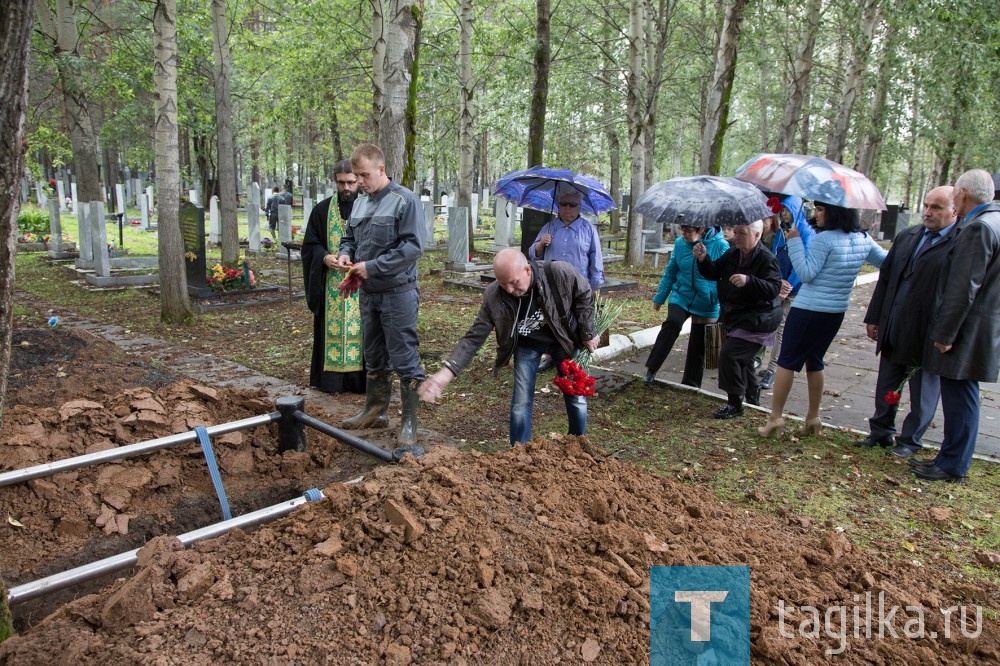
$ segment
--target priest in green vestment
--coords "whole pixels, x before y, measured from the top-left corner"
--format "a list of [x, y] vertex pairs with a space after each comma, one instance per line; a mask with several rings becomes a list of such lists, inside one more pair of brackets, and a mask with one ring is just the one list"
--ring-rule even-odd
[[308, 221], [302, 248], [302, 261], [307, 304], [314, 317], [313, 343], [309, 385], [326, 392], [366, 393], [366, 376], [364, 366], [361, 317], [357, 292], [345, 298], [339, 294], [338, 285], [346, 274], [329, 268], [325, 260], [328, 255], [335, 261], [339, 248], [342, 234], [357, 195], [357, 181], [351, 170], [349, 160], [342, 160], [335, 165], [337, 194], [320, 202], [313, 208]]

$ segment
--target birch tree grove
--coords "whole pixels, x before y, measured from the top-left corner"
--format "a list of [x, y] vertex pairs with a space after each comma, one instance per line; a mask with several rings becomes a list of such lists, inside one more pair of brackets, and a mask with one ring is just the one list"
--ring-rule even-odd
[[386, 48], [385, 53], [383, 103], [379, 114], [378, 142], [385, 155], [386, 174], [399, 181], [404, 168], [407, 127], [406, 122], [406, 112], [410, 91], [417, 25], [414, 13], [415, 0], [391, 0], [384, 5], [388, 10], [389, 21], [385, 31]]
[[826, 151], [826, 158], [836, 162], [842, 162], [847, 141], [849, 124], [855, 101], [859, 93], [863, 75], [871, 48], [874, 30], [879, 17], [878, 0], [865, 0], [857, 42], [853, 44], [845, 75], [837, 116], [831, 126]]
[[214, 56], [214, 81], [216, 109], [217, 147], [217, 184], [220, 200], [220, 216], [222, 263], [227, 266], [235, 266], [239, 257], [239, 235], [237, 217], [236, 173], [232, 126], [232, 109], [230, 89], [231, 74], [229, 36], [225, 0], [212, 0], [212, 17]]
[[49, 46], [59, 75], [65, 107], [65, 121], [68, 126], [72, 146], [80, 202], [95, 202], [103, 199], [98, 171], [97, 132], [89, 109], [88, 94], [84, 79], [83, 65], [86, 61], [80, 52], [81, 37], [77, 21], [75, 6], [71, 0], [56, 0], [56, 11], [54, 15], [47, 0], [36, 0], [35, 4], [39, 27]]
[[176, 324], [184, 322], [193, 315], [187, 291], [184, 245], [179, 218], [180, 194], [177, 107], [177, 41], [176, 0], [157, 0], [154, 10], [154, 69], [156, 166], [158, 193], [158, 243], [160, 287], [161, 319], [164, 323]]
[[[6, 100], [0, 108], [0, 206], [0, 237], [5, 241], [0, 256], [0, 425], [3, 420], [3, 407], [7, 391], [12, 336], [16, 241], [20, 183], [24, 167], [28, 78], [28, 58], [33, 16], [31, 0], [12, 0], [0, 4], [0, 99]], [[0, 641], [4, 638], [9, 628], [9, 617], [4, 596], [0, 601]]]
[[459, 62], [460, 104], [459, 131], [459, 175], [457, 199], [457, 205], [468, 210], [467, 224], [470, 251], [474, 250], [474, 237], [472, 223], [471, 194], [473, 177], [474, 157], [473, 133], [474, 117], [473, 99], [474, 91], [472, 72], [472, 41], [473, 15], [472, 0], [460, 0], [459, 9], [459, 29], [460, 33], [458, 58]]
[[803, 107], [811, 73], [816, 39], [820, 18], [822, 0], [807, 0], [805, 19], [803, 23], [803, 33], [792, 64], [789, 92], [784, 108], [775, 150], [778, 153], [791, 153], [796, 130], [801, 120]]
[[[642, 68], [643, 6], [640, 0], [631, 0], [630, 7], [628, 44], [629, 66], [627, 79], [626, 110], [628, 120], [629, 142], [631, 161], [630, 175], [631, 179], [630, 198], [633, 203], [645, 189], [644, 182], [644, 145], [642, 97], [641, 83], [642, 79]], [[634, 205], [630, 203], [628, 213], [626, 262], [632, 266], [640, 265], [643, 260], [641, 243], [643, 227], [640, 216], [634, 213]]]
[[723, 144], [728, 127], [728, 118], [735, 73], [740, 37], [745, 10], [748, 0], [728, 0], [725, 15], [716, 50], [715, 68], [709, 88], [704, 127], [701, 143], [700, 169], [702, 174], [715, 175], [720, 174]]

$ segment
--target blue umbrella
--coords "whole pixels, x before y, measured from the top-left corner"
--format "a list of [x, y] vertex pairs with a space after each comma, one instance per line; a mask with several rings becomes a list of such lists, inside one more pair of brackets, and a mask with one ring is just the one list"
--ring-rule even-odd
[[548, 168], [539, 166], [506, 174], [499, 179], [494, 188], [494, 195], [504, 198], [518, 206], [554, 213], [558, 213], [557, 191], [576, 190], [582, 195], [582, 212], [597, 214], [611, 210], [617, 207], [613, 199], [604, 186], [595, 179], [574, 174], [571, 170], [565, 169]]

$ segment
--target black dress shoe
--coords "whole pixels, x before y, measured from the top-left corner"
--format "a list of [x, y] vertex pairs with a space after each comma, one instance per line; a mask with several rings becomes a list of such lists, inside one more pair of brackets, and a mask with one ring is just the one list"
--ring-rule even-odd
[[747, 404], [758, 406], [760, 405], [760, 400], [761, 388], [759, 385], [755, 387], [747, 389], [744, 397]]
[[654, 382], [656, 373], [651, 370], [647, 369], [647, 370], [643, 378], [643, 382], [647, 384], [651, 384]]
[[728, 404], [713, 413], [713, 417], [717, 419], [729, 419], [738, 417], [743, 414], [743, 406], [736, 406]]
[[943, 481], [951, 483], [965, 483], [967, 478], [963, 475], [957, 475], [946, 472], [935, 465], [927, 467], [913, 467], [911, 470], [914, 475], [922, 479], [934, 481]]
[[877, 446], [882, 447], [892, 447], [894, 444], [894, 439], [892, 436], [882, 439], [876, 439], [871, 435], [869, 435], [861, 440], [854, 441], [855, 446], [861, 447], [866, 449], [870, 449]]
[[930, 459], [919, 459], [911, 457], [907, 461], [911, 467], [917, 468], [918, 467], [923, 468], [927, 468], [932, 467], [936, 465], [936, 458]]

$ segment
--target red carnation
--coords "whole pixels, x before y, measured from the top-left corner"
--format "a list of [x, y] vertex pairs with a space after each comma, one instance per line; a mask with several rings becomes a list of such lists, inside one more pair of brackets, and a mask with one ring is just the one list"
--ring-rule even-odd
[[779, 214], [781, 210], [782, 206], [781, 200], [777, 197], [773, 196], [767, 199], [766, 205], [769, 207], [773, 214]]
[[596, 380], [588, 374], [574, 362], [568, 359], [564, 359], [560, 365], [560, 372], [562, 376], [556, 376], [553, 380], [556, 385], [565, 395], [589, 397], [595, 395], [595, 390]]
[[900, 392], [890, 391], [885, 394], [884, 399], [887, 404], [892, 405], [897, 405], [900, 401], [902, 396]]

